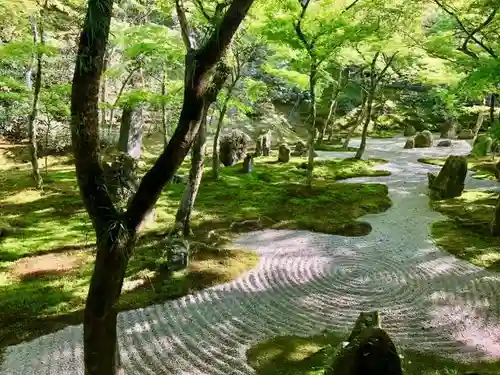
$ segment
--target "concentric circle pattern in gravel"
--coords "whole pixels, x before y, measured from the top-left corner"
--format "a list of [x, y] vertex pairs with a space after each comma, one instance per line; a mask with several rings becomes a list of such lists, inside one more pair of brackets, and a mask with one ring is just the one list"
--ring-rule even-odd
[[[454, 141], [452, 148], [440, 148], [403, 150], [404, 137], [385, 140], [369, 140], [366, 156], [391, 160], [384, 168], [392, 172], [392, 176], [353, 179], [349, 182], [380, 182], [388, 185], [394, 206], [384, 213], [364, 217], [374, 228], [366, 237], [341, 237], [303, 231], [267, 230], [241, 236], [235, 245], [256, 249], [262, 256], [257, 268], [233, 282], [202, 291], [196, 294], [163, 304], [119, 314], [119, 342], [126, 374], [140, 375], [231, 374], [252, 374], [253, 370], [245, 363], [245, 350], [252, 344], [274, 336], [286, 334], [309, 335], [328, 329], [348, 332], [360, 310], [377, 309], [381, 310], [383, 325], [399, 345], [431, 351], [468, 360], [500, 358], [500, 277], [462, 261], [437, 249], [429, 236], [429, 225], [443, 216], [429, 209], [426, 191], [427, 173], [439, 168], [418, 163], [417, 158], [469, 153], [470, 147], [466, 141]], [[82, 326], [75, 326], [7, 349], [1, 375], [67, 375], [83, 374], [82, 357]], [[466, 186], [470, 189], [498, 189], [497, 182], [474, 180], [468, 176]], [[321, 158], [352, 156], [347, 154], [319, 152]]]

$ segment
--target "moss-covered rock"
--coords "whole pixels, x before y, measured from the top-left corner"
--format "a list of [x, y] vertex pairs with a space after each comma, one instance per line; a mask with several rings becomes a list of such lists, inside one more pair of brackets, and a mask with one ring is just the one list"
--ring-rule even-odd
[[464, 189], [465, 176], [467, 175], [468, 165], [466, 157], [462, 156], [455, 156], [451, 155], [447, 159], [443, 167], [437, 176], [431, 173], [428, 174], [429, 181], [430, 197], [432, 200], [436, 200], [452, 198], [460, 196]]
[[421, 148], [432, 147], [433, 143], [433, 137], [431, 132], [427, 130], [424, 130], [416, 135], [414, 139], [414, 146], [417, 148]]
[[488, 155], [492, 147], [493, 141], [493, 140], [489, 135], [483, 134], [477, 137], [475, 141], [473, 146], [472, 155], [476, 157], [483, 157]]

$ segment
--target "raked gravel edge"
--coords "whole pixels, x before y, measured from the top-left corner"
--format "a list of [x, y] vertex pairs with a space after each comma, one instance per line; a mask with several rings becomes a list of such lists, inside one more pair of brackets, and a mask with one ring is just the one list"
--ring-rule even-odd
[[[363, 217], [374, 229], [366, 237], [342, 237], [304, 231], [268, 230], [243, 235], [235, 242], [236, 246], [256, 249], [262, 257], [257, 267], [235, 281], [207, 289], [180, 299], [142, 309], [125, 312], [119, 315], [119, 343], [126, 374], [154, 375], [219, 374], [254, 374], [245, 359], [245, 350], [255, 343], [277, 335], [292, 334], [306, 336], [318, 333], [324, 329], [348, 331], [360, 310], [380, 309], [384, 327], [400, 346], [421, 350], [428, 350], [453, 357], [468, 360], [500, 358], [500, 277], [467, 263], [439, 250], [430, 238], [429, 224], [444, 217], [429, 209], [426, 191], [427, 171], [437, 171], [438, 167], [418, 163], [417, 158], [469, 153], [470, 145], [464, 141], [454, 141], [452, 148], [440, 148], [403, 150], [405, 138], [369, 139], [366, 156], [386, 159], [390, 161], [384, 168], [392, 172], [392, 176], [351, 179], [347, 182], [378, 182], [387, 184], [393, 205], [387, 212]], [[57, 332], [7, 349], [0, 373], [6, 375], [83, 375], [82, 326], [71, 326]], [[498, 182], [473, 180], [468, 176], [466, 186], [470, 189], [498, 189]], [[352, 156], [352, 153], [318, 152], [320, 158]]]

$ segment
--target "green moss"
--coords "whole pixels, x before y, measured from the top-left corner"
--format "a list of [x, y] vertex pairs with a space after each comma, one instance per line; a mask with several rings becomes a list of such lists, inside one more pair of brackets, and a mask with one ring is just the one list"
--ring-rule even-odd
[[[500, 160], [500, 158], [493, 159], [490, 157], [481, 157], [467, 156], [468, 164], [468, 168], [476, 173], [474, 173], [473, 178], [477, 179], [488, 180], [496, 180], [495, 173], [495, 166]], [[417, 161], [426, 164], [436, 165], [439, 166], [443, 166], [447, 158], [422, 158]]]
[[[327, 333], [306, 338], [295, 336], [279, 336], [255, 345], [247, 351], [247, 361], [256, 371], [260, 375], [322, 375], [324, 370], [324, 364], [327, 360], [324, 349], [329, 345], [335, 347], [348, 337], [334, 333]], [[460, 375], [468, 371], [476, 371], [483, 375], [489, 375], [498, 374], [500, 370], [500, 361], [494, 362], [482, 362], [466, 364], [428, 353], [422, 353], [412, 350], [401, 351], [404, 375]]]
[[489, 230], [493, 215], [498, 194], [493, 192], [465, 191], [461, 197], [440, 201], [431, 201], [431, 207], [447, 216], [448, 220], [432, 223], [431, 233], [437, 245], [446, 251], [477, 266], [494, 271], [500, 271], [500, 245], [497, 237], [492, 237]]
[[[253, 173], [241, 174], [241, 164], [221, 170], [221, 180], [213, 181], [207, 168], [196, 204], [192, 222], [195, 242], [190, 268], [170, 276], [157, 270], [154, 262], [163, 254], [159, 236], [171, 227], [184, 186], [177, 184], [167, 186], [156, 206], [157, 220], [143, 229], [142, 237], [130, 261], [119, 306], [123, 310], [141, 307], [178, 297], [215, 284], [230, 281], [256, 265], [258, 258], [255, 252], [235, 249], [227, 250], [227, 243], [236, 233], [228, 229], [232, 222], [268, 217], [262, 221], [262, 227], [297, 228], [346, 235], [362, 235], [370, 232], [370, 225], [355, 220], [365, 214], [383, 211], [390, 206], [387, 187], [379, 184], [346, 184], [335, 182], [340, 179], [368, 175], [387, 174], [373, 169], [380, 161], [335, 160], [317, 163], [313, 188], [305, 187], [305, 170], [299, 168], [306, 158], [294, 158], [287, 164], [276, 163], [274, 158], [256, 158]], [[0, 204], [2, 208], [2, 224], [10, 228], [8, 235], [0, 239], [0, 329], [1, 345], [13, 344], [59, 329], [65, 325], [81, 322], [84, 304], [93, 267], [95, 234], [81, 201], [73, 169], [64, 158], [52, 160], [45, 178], [44, 192], [33, 190], [29, 164], [15, 165], [0, 174]], [[79, 264], [63, 271], [49, 268], [44, 270], [36, 269], [37, 259], [32, 256], [45, 254], [62, 254], [79, 255]], [[13, 271], [19, 262], [33, 260], [33, 272], [19, 275]], [[216, 241], [208, 240], [208, 232], [218, 227], [221, 240]], [[186, 160], [179, 173], [187, 173], [190, 164]], [[256, 227], [243, 225], [238, 228], [245, 231]]]

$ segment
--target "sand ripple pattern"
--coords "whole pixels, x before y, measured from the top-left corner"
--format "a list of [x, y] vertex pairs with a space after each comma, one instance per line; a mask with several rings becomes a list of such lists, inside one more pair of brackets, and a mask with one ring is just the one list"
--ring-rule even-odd
[[[278, 335], [288, 334], [309, 335], [328, 329], [347, 332], [360, 310], [378, 309], [382, 312], [384, 326], [400, 345], [468, 359], [500, 358], [500, 277], [461, 261], [437, 249], [429, 236], [429, 224], [442, 217], [429, 209], [426, 193], [426, 173], [438, 168], [417, 163], [418, 157], [468, 153], [471, 147], [464, 141], [456, 141], [452, 148], [403, 150], [404, 138], [388, 140], [369, 140], [368, 156], [389, 159], [390, 163], [385, 167], [393, 173], [387, 177], [354, 179], [350, 182], [380, 182], [388, 185], [394, 206], [386, 212], [364, 217], [374, 228], [367, 237], [349, 238], [302, 231], [268, 230], [240, 236], [236, 245], [255, 249], [262, 255], [258, 267], [237, 280], [171, 302], [119, 314], [119, 339], [122, 358], [127, 374], [153, 375], [218, 374], [253, 374], [252, 370], [245, 362], [245, 350], [254, 343]], [[82, 356], [82, 326], [75, 326], [8, 349], [0, 372], [6, 375], [83, 375]], [[467, 188], [498, 189], [496, 182], [473, 180], [468, 176]], [[326, 158], [340, 156], [324, 152], [319, 156]]]

